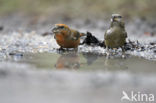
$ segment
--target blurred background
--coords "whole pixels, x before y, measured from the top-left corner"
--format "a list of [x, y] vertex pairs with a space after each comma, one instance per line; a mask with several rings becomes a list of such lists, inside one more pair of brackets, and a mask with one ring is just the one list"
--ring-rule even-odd
[[11, 15], [21, 13], [19, 14], [24, 14], [30, 16], [39, 16], [37, 17], [44, 16], [51, 16], [56, 18], [73, 19], [78, 18], [76, 19], [92, 18], [101, 19], [111, 17], [109, 16], [113, 13], [119, 13], [128, 18], [132, 18], [137, 17], [143, 18], [154, 19], [156, 15], [156, 11], [155, 13], [156, 7], [156, 1], [154, 0], [108, 0], [62, 0], [16, 0], [0, 0], [0, 14], [3, 15]]
[[[96, 31], [98, 35], [100, 30], [104, 33], [104, 30], [108, 28], [111, 15], [114, 13], [119, 13], [124, 17], [128, 30], [130, 34], [140, 34], [155, 35], [156, 21], [155, 23], [156, 11], [155, 13], [156, 7], [156, 1], [154, 0], [99, 0], [47, 0], [0, 0], [0, 26], [4, 26], [5, 30], [11, 30], [13, 31], [18, 30], [29, 31], [34, 30], [42, 33], [47, 31], [56, 23], [65, 23], [71, 26], [81, 29], [84, 29], [81, 31], [86, 31], [86, 30], [94, 32], [95, 33]], [[139, 29], [140, 31], [137, 30]]]

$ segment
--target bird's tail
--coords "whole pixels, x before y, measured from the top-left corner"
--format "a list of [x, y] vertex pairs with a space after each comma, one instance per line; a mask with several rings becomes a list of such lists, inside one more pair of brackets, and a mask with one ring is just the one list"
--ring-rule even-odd
[[80, 37], [85, 36], [86, 36], [88, 35], [84, 33], [80, 33]]

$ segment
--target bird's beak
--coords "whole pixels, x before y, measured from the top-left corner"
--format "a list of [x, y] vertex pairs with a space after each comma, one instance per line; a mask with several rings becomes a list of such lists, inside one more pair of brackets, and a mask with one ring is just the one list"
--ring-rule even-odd
[[52, 30], [53, 33], [55, 33], [59, 32], [57, 27], [54, 27]]
[[121, 19], [122, 18], [114, 18], [114, 21], [119, 21], [120, 23]]

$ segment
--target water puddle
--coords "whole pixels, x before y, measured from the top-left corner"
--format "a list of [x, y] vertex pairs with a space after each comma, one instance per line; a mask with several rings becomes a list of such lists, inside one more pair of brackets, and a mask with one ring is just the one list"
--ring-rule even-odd
[[87, 71], [99, 71], [97, 70], [106, 71], [112, 71], [110, 72], [117, 71], [124, 71], [134, 73], [146, 73], [144, 74], [151, 73], [156, 73], [156, 68], [155, 70], [156, 65], [156, 61], [152, 61], [139, 57], [131, 56], [127, 56], [126, 60], [120, 57], [106, 58], [106, 56], [94, 54], [92, 53], [77, 53], [67, 52], [65, 53], [60, 53], [62, 54], [54, 53], [34, 53], [26, 54], [22, 55], [10, 56], [10, 61], [14, 61], [14, 62], [31, 64], [37, 68], [51, 69], [56, 70], [64, 70], [62, 69], [68, 70]]
[[[121, 103], [121, 99], [123, 95], [122, 93], [124, 90], [129, 96], [131, 92], [135, 92], [138, 96], [138, 93], [156, 94], [155, 86], [156, 82], [156, 68], [155, 70], [156, 65], [156, 61], [151, 61], [141, 58], [132, 56], [128, 56], [127, 59], [123, 59], [120, 57], [116, 57], [108, 59], [104, 56], [100, 55], [96, 55], [91, 53], [65, 53], [61, 54], [53, 53], [29, 53], [27, 54], [13, 56], [12, 54], [6, 61], [1, 62], [0, 69], [0, 99], [2, 103], [28, 103], [26, 102], [33, 103], [44, 103], [42, 102], [51, 103], [95, 103], [95, 101], [99, 103], [114, 103], [114, 101], [117, 103]], [[124, 101], [128, 102], [127, 100]]]

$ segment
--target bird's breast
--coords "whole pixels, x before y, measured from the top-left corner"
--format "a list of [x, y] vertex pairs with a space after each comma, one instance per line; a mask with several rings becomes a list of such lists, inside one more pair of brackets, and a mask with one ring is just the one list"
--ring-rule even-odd
[[105, 40], [106, 47], [107, 46], [111, 48], [115, 48], [118, 47], [123, 46], [126, 40], [126, 38], [124, 36], [122, 29], [118, 27], [112, 27], [114, 28], [109, 28], [111, 29], [107, 30], [107, 33], [106, 31], [107, 35], [105, 35], [109, 37], [109, 39]]
[[79, 46], [80, 40], [81, 39], [76, 40], [72, 40], [67, 37], [63, 36], [65, 35], [58, 34], [56, 36], [55, 34], [56, 41], [58, 44], [60, 46], [64, 48], [77, 48], [78, 44]]

